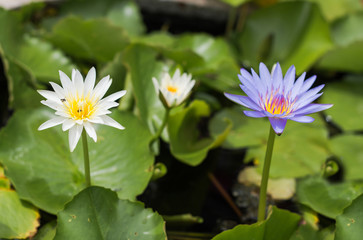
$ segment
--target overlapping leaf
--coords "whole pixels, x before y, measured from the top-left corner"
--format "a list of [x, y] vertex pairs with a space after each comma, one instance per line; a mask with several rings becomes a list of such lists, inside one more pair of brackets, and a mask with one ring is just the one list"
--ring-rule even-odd
[[[80, 143], [73, 154], [69, 152], [67, 133], [61, 131], [61, 127], [56, 127], [42, 131], [36, 130], [41, 123], [53, 116], [50, 112], [39, 109], [37, 110], [19, 110], [13, 115], [8, 124], [0, 133], [1, 139], [7, 139], [0, 142], [0, 162], [4, 164], [8, 176], [14, 184], [21, 198], [28, 200], [38, 207], [52, 213], [56, 213], [77, 193], [84, 188], [83, 159]], [[113, 188], [121, 198], [133, 199], [144, 190], [152, 174], [153, 157], [149, 150], [149, 143], [151, 136], [146, 128], [132, 114], [125, 112], [114, 112], [113, 118], [127, 128], [122, 131], [106, 126], [101, 126], [97, 129], [98, 143], [89, 142], [92, 182], [97, 185]]]

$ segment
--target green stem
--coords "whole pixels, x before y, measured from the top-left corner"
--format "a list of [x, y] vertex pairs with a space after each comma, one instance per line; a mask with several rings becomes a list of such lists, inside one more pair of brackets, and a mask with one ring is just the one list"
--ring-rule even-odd
[[89, 154], [87, 140], [87, 135], [85, 130], [83, 130], [82, 133], [82, 142], [83, 146], [84, 160], [85, 176], [86, 182], [86, 187], [90, 187], [91, 185], [90, 168], [89, 158]]
[[150, 146], [161, 136], [162, 132], [164, 129], [167, 123], [169, 116], [170, 108], [166, 108], [166, 109], [163, 121], [158, 131], [154, 136], [150, 142]]
[[259, 202], [258, 211], [258, 222], [262, 221], [265, 219], [266, 205], [266, 198], [268, 181], [272, 155], [275, 137], [275, 133], [271, 125], [268, 141], [263, 169], [262, 178], [260, 188]]

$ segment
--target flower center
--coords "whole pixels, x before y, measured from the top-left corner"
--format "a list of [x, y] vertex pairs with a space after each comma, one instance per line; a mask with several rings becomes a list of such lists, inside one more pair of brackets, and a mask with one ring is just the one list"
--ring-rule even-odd
[[167, 88], [168, 91], [172, 93], [176, 93], [178, 89], [176, 87], [172, 86], [169, 85]]
[[291, 109], [293, 104], [290, 103], [288, 99], [287, 99], [281, 94], [276, 94], [278, 95], [273, 95], [266, 99], [264, 109], [268, 112], [272, 114], [282, 114], [284, 113], [285, 115], [291, 112]]
[[82, 120], [90, 118], [93, 113], [94, 113], [95, 109], [93, 102], [92, 102], [87, 99], [73, 99], [75, 100], [69, 102], [65, 101], [63, 102], [66, 108], [68, 113], [72, 119], [77, 120]]

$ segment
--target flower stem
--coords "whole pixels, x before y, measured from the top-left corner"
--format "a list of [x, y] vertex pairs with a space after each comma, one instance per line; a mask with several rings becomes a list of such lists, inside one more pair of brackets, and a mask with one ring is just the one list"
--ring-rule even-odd
[[87, 139], [87, 135], [85, 130], [83, 131], [82, 132], [82, 141], [84, 157], [84, 165], [85, 171], [86, 187], [90, 187], [91, 185], [90, 169], [89, 158], [88, 146]]
[[162, 132], [164, 129], [167, 123], [169, 116], [170, 108], [166, 108], [166, 109], [163, 121], [159, 129], [150, 142], [150, 146], [161, 136]]
[[268, 140], [263, 169], [262, 178], [260, 188], [259, 202], [258, 211], [258, 222], [262, 221], [265, 219], [266, 205], [266, 198], [268, 181], [272, 155], [275, 137], [275, 133], [272, 127], [273, 126], [271, 126]]

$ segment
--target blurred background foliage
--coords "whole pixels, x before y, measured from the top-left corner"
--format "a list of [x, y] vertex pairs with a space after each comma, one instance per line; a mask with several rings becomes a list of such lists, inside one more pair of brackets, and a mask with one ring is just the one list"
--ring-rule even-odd
[[[316, 114], [314, 124], [289, 122], [283, 135], [277, 138], [271, 170], [272, 181], [282, 180], [289, 185], [275, 184], [269, 190], [271, 202], [303, 215], [302, 223], [295, 214], [274, 209], [268, 220], [261, 226], [251, 225], [257, 234], [278, 227], [280, 221], [292, 222], [277, 238], [295, 240], [360, 239], [363, 229], [345, 224], [346, 219], [353, 219], [362, 226], [363, 216], [356, 211], [362, 207], [363, 179], [363, 16], [363, 5], [361, 0], [312, 0], [300, 1], [256, 0], [222, 0], [225, 11], [220, 25], [212, 18], [199, 22], [198, 16], [180, 17], [145, 10], [138, 5], [140, 1], [122, 0], [70, 0], [54, 3], [34, 3], [11, 10], [0, 9], [0, 196], [0, 213], [0, 226], [0, 238], [12, 238], [53, 239], [57, 230], [56, 240], [73, 233], [63, 224], [68, 221], [67, 214], [88, 196], [106, 195], [104, 201], [134, 213], [137, 220], [123, 223], [121, 219], [131, 217], [121, 211], [114, 214], [117, 221], [131, 229], [153, 229], [149, 239], [164, 239], [165, 235], [162, 217], [134, 201], [141, 201], [161, 214], [167, 222], [166, 231], [170, 239], [186, 239], [187, 231], [209, 232], [206, 234], [194, 234], [195, 239], [209, 239], [219, 232], [240, 223], [253, 223], [256, 207], [244, 204], [248, 199], [252, 199], [263, 162], [268, 126], [266, 119], [252, 119], [243, 115], [242, 108], [224, 99], [223, 92], [242, 94], [237, 76], [241, 67], [258, 71], [258, 64], [262, 61], [270, 68], [279, 61], [284, 71], [293, 64], [297, 70], [297, 74], [318, 75], [317, 84], [326, 83], [320, 102], [335, 104], [332, 108], [321, 114]], [[66, 135], [56, 128], [38, 132], [37, 127], [52, 114], [40, 105], [41, 98], [36, 89], [49, 89], [49, 81], [60, 83], [58, 69], [70, 75], [72, 69], [77, 68], [85, 75], [91, 66], [96, 66], [98, 79], [110, 73], [113, 83], [108, 94], [124, 89], [129, 90], [112, 116], [127, 128], [121, 132], [105, 127], [98, 127], [99, 142], [91, 145], [91, 172], [95, 185], [111, 189], [123, 200], [117, 199], [110, 190], [96, 187], [79, 192], [85, 187], [80, 146], [73, 155], [68, 152]], [[189, 101], [181, 107], [172, 110], [167, 129], [163, 132], [161, 141], [154, 146], [161, 155], [154, 156], [149, 148], [149, 141], [160, 125], [165, 111], [156, 94], [151, 79], [161, 77], [164, 72], [173, 73], [177, 67], [191, 74], [198, 82]], [[219, 177], [243, 213], [244, 217], [237, 218], [211, 186], [208, 178], [211, 173]], [[238, 227], [214, 239], [252, 237], [251, 228]], [[214, 31], [206, 31], [183, 29], [183, 23], [187, 26], [200, 25]], [[98, 209], [103, 205], [99, 201], [88, 201], [87, 206]], [[186, 217], [176, 217], [179, 222], [175, 228], [175, 219], [166, 216], [192, 213]], [[88, 229], [86, 225], [76, 225], [82, 235]], [[141, 227], [137, 222], [144, 219], [153, 219]], [[263, 234], [254, 239], [273, 239]], [[241, 191], [240, 174], [246, 187]], [[204, 217], [204, 223], [196, 219], [192, 215]], [[291, 194], [281, 193], [287, 185]], [[57, 227], [54, 222], [57, 213], [60, 220]], [[157, 18], [164, 20], [163, 24], [158, 24]]]

